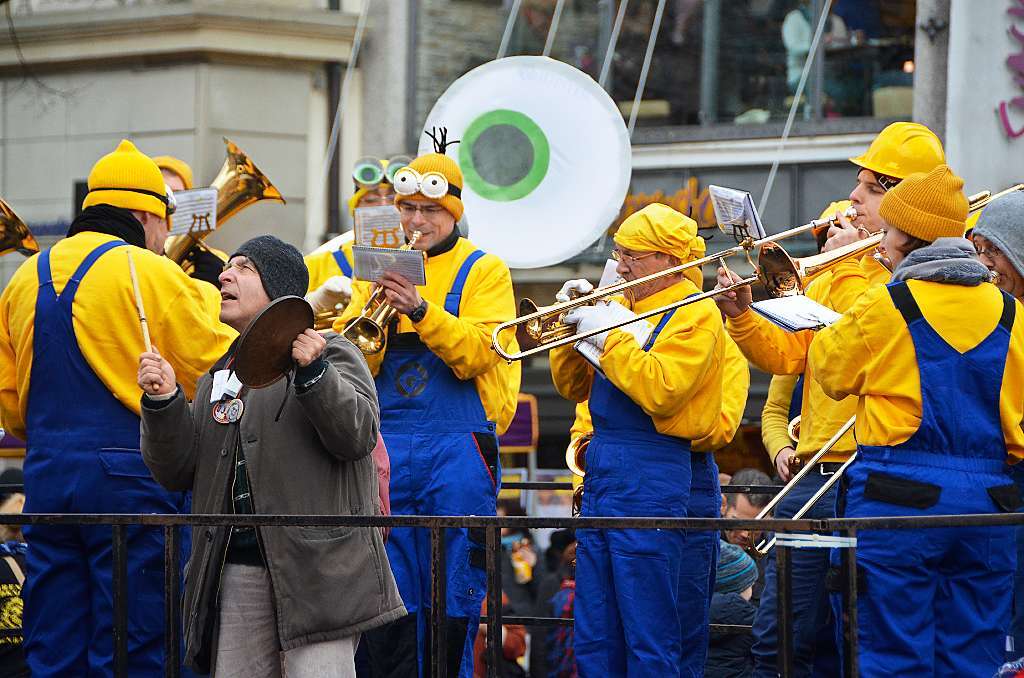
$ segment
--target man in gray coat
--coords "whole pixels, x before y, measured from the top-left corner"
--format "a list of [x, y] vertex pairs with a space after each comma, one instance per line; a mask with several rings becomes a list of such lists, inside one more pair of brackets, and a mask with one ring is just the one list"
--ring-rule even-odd
[[[142, 388], [142, 452], [153, 477], [168, 490], [192, 490], [194, 513], [372, 515], [379, 512], [376, 474], [371, 454], [378, 435], [379, 413], [374, 383], [360, 352], [343, 337], [306, 330], [293, 342], [292, 355], [296, 365], [293, 384], [282, 380], [265, 389], [235, 392], [228, 380], [234, 347], [198, 381], [195, 403], [188, 403], [169, 365], [156, 348], [140, 357], [139, 383]], [[186, 663], [199, 671], [223, 677], [354, 676], [353, 655], [361, 633], [406, 615], [378, 530], [370, 527], [271, 527], [249, 528], [194, 527], [192, 552], [186, 571], [184, 614]], [[305, 294], [309, 276], [299, 251], [270, 235], [248, 240], [232, 255], [221, 277], [221, 321], [240, 331], [275, 298]]]

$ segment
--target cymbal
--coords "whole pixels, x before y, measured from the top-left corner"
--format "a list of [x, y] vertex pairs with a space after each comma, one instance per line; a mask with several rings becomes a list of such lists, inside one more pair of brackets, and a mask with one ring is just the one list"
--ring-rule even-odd
[[292, 346], [297, 336], [305, 330], [314, 327], [314, 315], [311, 306], [302, 297], [286, 296], [274, 300], [253, 319], [241, 334], [235, 353], [234, 368], [235, 375], [246, 386], [253, 389], [264, 388], [276, 382], [293, 368]]

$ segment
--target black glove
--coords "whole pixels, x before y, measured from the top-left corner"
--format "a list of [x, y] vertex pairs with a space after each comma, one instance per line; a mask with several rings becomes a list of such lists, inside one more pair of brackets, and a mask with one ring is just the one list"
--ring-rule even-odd
[[224, 268], [224, 263], [217, 255], [198, 245], [194, 245], [188, 252], [184, 260], [190, 262], [193, 267], [191, 277], [208, 282], [219, 289], [220, 285], [219, 277]]

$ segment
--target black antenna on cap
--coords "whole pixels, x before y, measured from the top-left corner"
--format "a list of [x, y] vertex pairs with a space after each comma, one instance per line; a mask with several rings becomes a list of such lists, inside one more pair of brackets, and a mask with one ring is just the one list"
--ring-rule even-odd
[[430, 132], [424, 132], [427, 136], [431, 138], [434, 144], [435, 152], [441, 154], [445, 154], [447, 147], [461, 142], [459, 140], [447, 141], [448, 130], [444, 127], [432, 127]]

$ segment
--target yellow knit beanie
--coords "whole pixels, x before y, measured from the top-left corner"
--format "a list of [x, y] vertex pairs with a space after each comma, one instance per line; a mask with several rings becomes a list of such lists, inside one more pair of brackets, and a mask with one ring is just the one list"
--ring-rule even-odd
[[942, 237], [962, 237], [965, 230], [965, 223], [968, 213], [968, 201], [963, 191], [964, 181], [945, 164], [940, 164], [927, 173], [918, 173], [908, 176], [886, 193], [879, 208], [879, 215], [890, 225], [912, 236], [930, 242]]
[[165, 182], [160, 170], [153, 160], [136, 149], [133, 143], [126, 139], [121, 141], [116, 150], [100, 158], [92, 168], [88, 177], [88, 192], [82, 204], [83, 209], [93, 205], [106, 204], [131, 210], [150, 212], [162, 218], [166, 218], [167, 202]]
[[172, 156], [165, 155], [153, 157], [154, 161], [160, 169], [169, 171], [181, 178], [185, 190], [191, 190], [194, 186], [194, 181], [193, 172], [190, 166], [182, 160]]
[[429, 198], [419, 193], [408, 195], [397, 194], [395, 200], [396, 207], [403, 201], [412, 198], [425, 199], [430, 200], [444, 207], [457, 221], [462, 217], [464, 210], [464, 205], [461, 199], [461, 194], [464, 184], [463, 175], [456, 162], [446, 155], [439, 153], [430, 153], [416, 158], [407, 167], [413, 170], [421, 176], [433, 172], [439, 173], [447, 179], [449, 186], [448, 193], [440, 198], [436, 199]]

